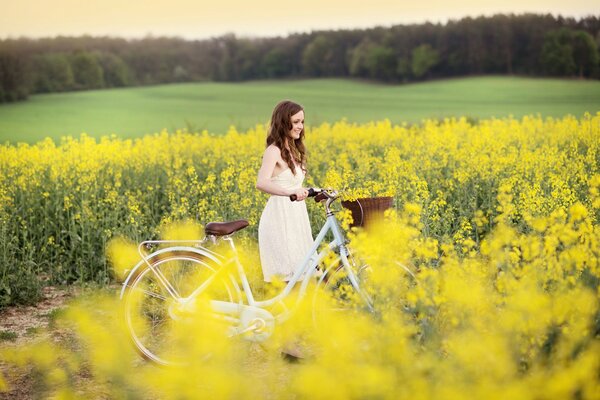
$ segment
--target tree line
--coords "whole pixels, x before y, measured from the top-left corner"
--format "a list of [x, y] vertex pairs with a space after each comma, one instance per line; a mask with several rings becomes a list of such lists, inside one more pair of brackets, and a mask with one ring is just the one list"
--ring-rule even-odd
[[489, 17], [465, 18], [442, 24], [429, 23], [348, 30], [327, 30], [268, 38], [244, 38], [229, 34], [205, 40], [186, 40], [178, 38], [152, 37], [131, 40], [109, 37], [62, 37], [38, 39], [21, 38], [0, 40], [0, 103], [25, 99], [29, 94], [193, 81], [240, 81], [258, 79], [313, 77], [354, 77], [389, 82], [406, 82], [468, 75], [495, 74], [600, 78], [600, 18], [595, 16], [577, 19], [541, 14], [499, 15]]

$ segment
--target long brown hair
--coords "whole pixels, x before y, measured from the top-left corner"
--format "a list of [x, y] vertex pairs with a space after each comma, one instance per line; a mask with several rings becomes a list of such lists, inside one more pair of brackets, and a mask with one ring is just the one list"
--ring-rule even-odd
[[302, 106], [289, 100], [282, 101], [274, 108], [269, 127], [266, 143], [267, 147], [272, 144], [279, 148], [283, 159], [287, 164], [291, 171], [295, 174], [295, 164], [299, 164], [303, 171], [306, 172], [306, 150], [303, 142], [304, 136], [304, 126], [298, 139], [294, 139], [289, 136], [289, 132], [292, 128], [291, 117], [299, 112], [304, 110]]

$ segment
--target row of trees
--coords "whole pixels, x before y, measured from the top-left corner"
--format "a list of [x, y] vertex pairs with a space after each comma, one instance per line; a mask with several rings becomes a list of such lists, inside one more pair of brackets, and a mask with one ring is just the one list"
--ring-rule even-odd
[[29, 93], [38, 93], [150, 84], [207, 80], [226, 81], [291, 77], [356, 77], [392, 82], [398, 82], [476, 74], [506, 74], [599, 77], [600, 18], [593, 16], [578, 20], [547, 15], [526, 14], [468, 18], [441, 24], [402, 25], [361, 30], [320, 31], [273, 38], [241, 38], [231, 35], [205, 40], [191, 41], [175, 38], [148, 38], [133, 40], [102, 37], [61, 37], [35, 40], [23, 38], [0, 40], [0, 102], [26, 98]]

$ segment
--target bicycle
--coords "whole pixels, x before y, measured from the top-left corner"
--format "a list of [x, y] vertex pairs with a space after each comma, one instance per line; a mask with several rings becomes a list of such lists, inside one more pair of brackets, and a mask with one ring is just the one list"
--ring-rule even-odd
[[[311, 188], [308, 197], [315, 197], [315, 201], [325, 203], [326, 219], [312, 246], [292, 277], [281, 291], [272, 298], [256, 301], [231, 235], [249, 225], [246, 219], [222, 223], [212, 222], [205, 225], [205, 237], [200, 240], [150, 240], [141, 242], [138, 246], [138, 251], [142, 259], [129, 273], [122, 286], [120, 298], [124, 302], [125, 322], [136, 348], [144, 358], [163, 365], [180, 363], [169, 359], [163, 354], [168, 333], [168, 326], [183, 319], [200, 296], [208, 297], [211, 311], [211, 317], [227, 324], [227, 335], [231, 337], [240, 336], [251, 341], [262, 342], [272, 334], [276, 325], [285, 321], [295, 310], [286, 306], [284, 302], [296, 284], [301, 283], [296, 305], [305, 297], [310, 282], [316, 280], [316, 290], [313, 296], [313, 321], [317, 322], [321, 307], [318, 301], [320, 293], [334, 292], [336, 300], [334, 307], [340, 311], [357, 308], [373, 311], [373, 301], [361, 285], [362, 277], [370, 266], [360, 262], [347, 247], [343, 231], [331, 207], [332, 203], [340, 197], [336, 190]], [[233, 256], [229, 258], [213, 249], [220, 242], [228, 243]], [[335, 260], [324, 267], [323, 262], [335, 252]], [[326, 246], [322, 246], [328, 233], [334, 237]], [[279, 312], [268, 311], [277, 304], [283, 305]], [[147, 256], [144, 250], [154, 250]], [[232, 264], [237, 271], [231, 271]], [[292, 194], [290, 201], [296, 200]], [[154, 249], [164, 245], [168, 247]]]

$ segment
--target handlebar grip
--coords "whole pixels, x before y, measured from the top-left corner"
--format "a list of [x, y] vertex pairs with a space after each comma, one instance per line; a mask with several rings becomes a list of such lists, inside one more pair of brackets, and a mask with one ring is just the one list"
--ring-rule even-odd
[[[319, 193], [313, 188], [309, 188], [308, 191], [308, 196], [306, 197], [313, 197], [317, 195]], [[293, 194], [289, 196], [291, 201], [296, 201], [297, 197], [295, 194]]]

